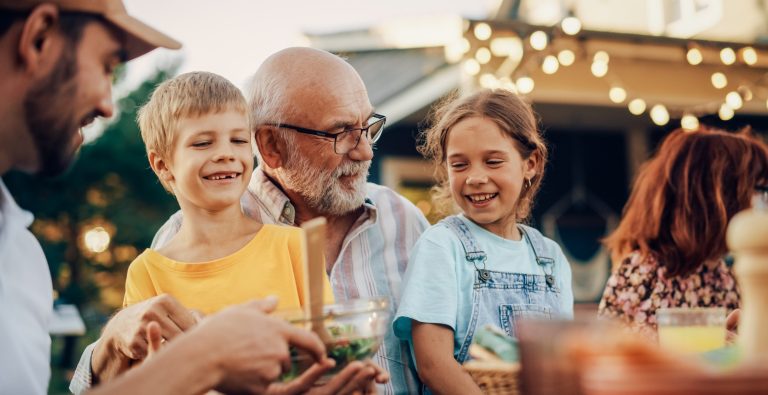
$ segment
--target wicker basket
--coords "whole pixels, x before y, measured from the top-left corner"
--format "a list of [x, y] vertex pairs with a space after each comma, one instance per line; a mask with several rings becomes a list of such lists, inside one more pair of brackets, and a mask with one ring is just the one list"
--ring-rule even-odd
[[520, 394], [519, 383], [519, 377], [520, 365], [516, 363], [470, 360], [462, 366], [472, 377], [476, 383], [485, 394], [496, 395], [516, 395]]

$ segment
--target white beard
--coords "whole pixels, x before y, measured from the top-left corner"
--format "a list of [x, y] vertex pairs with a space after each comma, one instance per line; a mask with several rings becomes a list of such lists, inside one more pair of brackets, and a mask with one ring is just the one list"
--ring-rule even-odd
[[[306, 157], [291, 149], [288, 154], [288, 159], [285, 166], [275, 170], [278, 176], [288, 189], [295, 191], [301, 195], [312, 208], [323, 214], [335, 216], [343, 215], [355, 210], [362, 206], [365, 198], [367, 177], [371, 161], [357, 162], [350, 162], [342, 163], [331, 174], [311, 164]], [[343, 186], [339, 178], [347, 175], [356, 175], [350, 186], [351, 190]]]

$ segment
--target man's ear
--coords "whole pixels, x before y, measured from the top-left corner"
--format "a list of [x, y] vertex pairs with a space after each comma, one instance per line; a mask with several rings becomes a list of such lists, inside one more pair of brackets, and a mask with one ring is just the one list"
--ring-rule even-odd
[[148, 157], [150, 165], [152, 169], [159, 178], [166, 183], [168, 183], [174, 179], [174, 177], [169, 166], [169, 163], [160, 155], [155, 151], [151, 149], [148, 153]]
[[63, 38], [57, 27], [59, 19], [59, 11], [53, 4], [43, 4], [34, 8], [24, 22], [18, 44], [18, 59], [25, 71], [31, 74], [47, 73], [50, 68], [57, 62], [63, 49]]
[[283, 166], [283, 155], [288, 151], [284, 141], [276, 136], [277, 131], [274, 127], [266, 126], [261, 126], [254, 132], [257, 147], [262, 160], [269, 168], [276, 169]]

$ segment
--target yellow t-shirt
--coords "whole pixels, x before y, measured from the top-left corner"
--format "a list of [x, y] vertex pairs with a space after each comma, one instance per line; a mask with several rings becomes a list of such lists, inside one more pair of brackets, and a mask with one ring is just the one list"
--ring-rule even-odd
[[[272, 295], [279, 296], [278, 309], [297, 309], [304, 305], [304, 268], [301, 250], [303, 232], [300, 228], [265, 224], [249, 243], [242, 248], [228, 256], [208, 262], [188, 263], [172, 260], [148, 248], [132, 262], [128, 270], [124, 302], [125, 307], [161, 294], [170, 294], [188, 308], [198, 310], [206, 314], [214, 313], [225, 307]], [[326, 303], [333, 303], [333, 294], [326, 276], [324, 287], [324, 298]]]

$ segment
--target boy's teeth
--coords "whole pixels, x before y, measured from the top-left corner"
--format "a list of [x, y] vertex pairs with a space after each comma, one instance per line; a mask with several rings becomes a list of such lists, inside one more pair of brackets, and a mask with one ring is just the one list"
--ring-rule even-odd
[[207, 177], [211, 180], [218, 180], [223, 179], [234, 178], [235, 176], [235, 174], [228, 174], [226, 175], [214, 175]]

